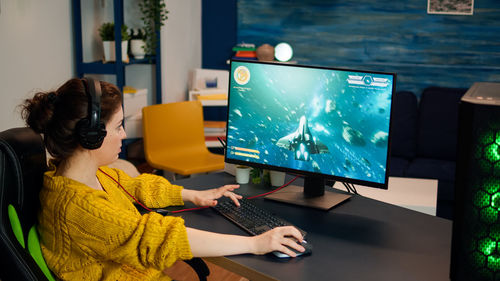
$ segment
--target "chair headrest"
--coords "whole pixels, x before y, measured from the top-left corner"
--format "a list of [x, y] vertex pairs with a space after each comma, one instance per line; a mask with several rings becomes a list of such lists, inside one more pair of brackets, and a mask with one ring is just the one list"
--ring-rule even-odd
[[26, 229], [22, 229], [27, 233], [29, 226], [33, 225], [37, 220], [36, 216], [39, 206], [39, 192], [43, 183], [43, 173], [47, 170], [45, 150], [41, 136], [29, 128], [15, 128], [0, 132], [0, 206], [3, 210], [9, 203], [15, 206]]

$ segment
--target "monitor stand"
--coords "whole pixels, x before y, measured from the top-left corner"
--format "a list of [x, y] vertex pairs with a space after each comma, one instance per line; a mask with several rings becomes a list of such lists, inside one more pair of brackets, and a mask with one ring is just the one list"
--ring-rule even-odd
[[306, 178], [305, 180], [304, 187], [293, 185], [284, 188], [265, 197], [267, 199], [287, 203], [308, 207], [324, 210], [328, 210], [351, 197], [351, 195], [334, 192], [325, 192], [324, 187], [325, 187], [323, 179], [313, 178]]

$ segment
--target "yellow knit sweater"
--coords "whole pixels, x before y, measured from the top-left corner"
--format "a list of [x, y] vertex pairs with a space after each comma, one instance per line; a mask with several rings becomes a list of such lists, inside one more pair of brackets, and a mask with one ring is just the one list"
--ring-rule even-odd
[[[192, 255], [188, 241], [183, 218], [165, 216], [155, 213], [141, 215], [133, 205], [133, 200], [109, 177], [98, 171], [97, 176], [105, 191], [95, 190], [81, 183], [65, 177], [55, 175], [56, 168], [52, 165], [44, 177], [44, 186], [40, 194], [41, 208], [38, 228], [41, 238], [43, 255], [49, 267], [60, 279], [68, 280], [171, 280], [161, 271], [180, 259], [191, 259]], [[170, 184], [166, 179], [152, 174], [143, 174], [133, 179], [120, 170], [101, 167], [103, 171], [119, 181], [125, 189], [148, 207], [164, 207], [170, 205], [182, 205], [181, 191], [182, 187]]]

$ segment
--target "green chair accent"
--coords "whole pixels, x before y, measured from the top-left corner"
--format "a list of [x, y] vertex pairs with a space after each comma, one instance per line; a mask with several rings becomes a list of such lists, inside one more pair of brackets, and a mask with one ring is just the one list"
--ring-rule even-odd
[[56, 280], [53, 276], [44, 259], [42, 254], [41, 249], [39, 238], [39, 236], [35, 225], [30, 228], [28, 235], [28, 250], [31, 255], [49, 281], [54, 281]]
[[20, 221], [15, 208], [13, 205], [9, 204], [8, 207], [8, 215], [13, 233], [16, 238], [22, 246], [24, 248], [25, 248], [25, 244], [24, 237]]
[[[27, 239], [28, 252], [29, 252], [46, 277], [50, 281], [54, 281], [56, 280], [53, 276], [44, 259], [42, 254], [41, 249], [38, 232], [35, 225], [30, 228]], [[15, 208], [12, 204], [8, 204], [8, 214], [12, 229], [15, 236], [23, 248], [26, 248], [25, 243], [24, 236], [20, 221], [17, 212]]]

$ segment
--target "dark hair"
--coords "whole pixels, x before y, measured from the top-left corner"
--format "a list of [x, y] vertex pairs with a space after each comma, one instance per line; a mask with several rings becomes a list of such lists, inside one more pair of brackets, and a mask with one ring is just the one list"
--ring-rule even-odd
[[[74, 78], [69, 80], [55, 91], [43, 92], [36, 93], [32, 99], [26, 99], [22, 105], [22, 116], [28, 126], [38, 133], [43, 134], [45, 145], [48, 151], [55, 159], [58, 162], [72, 155], [79, 144], [75, 129], [75, 124], [81, 119], [85, 118], [88, 113], [88, 100], [82, 79]], [[100, 83], [102, 91], [101, 102], [101, 111], [100, 120], [106, 124], [113, 114], [121, 107], [122, 101], [122, 96], [118, 88], [113, 84], [102, 81]]]

